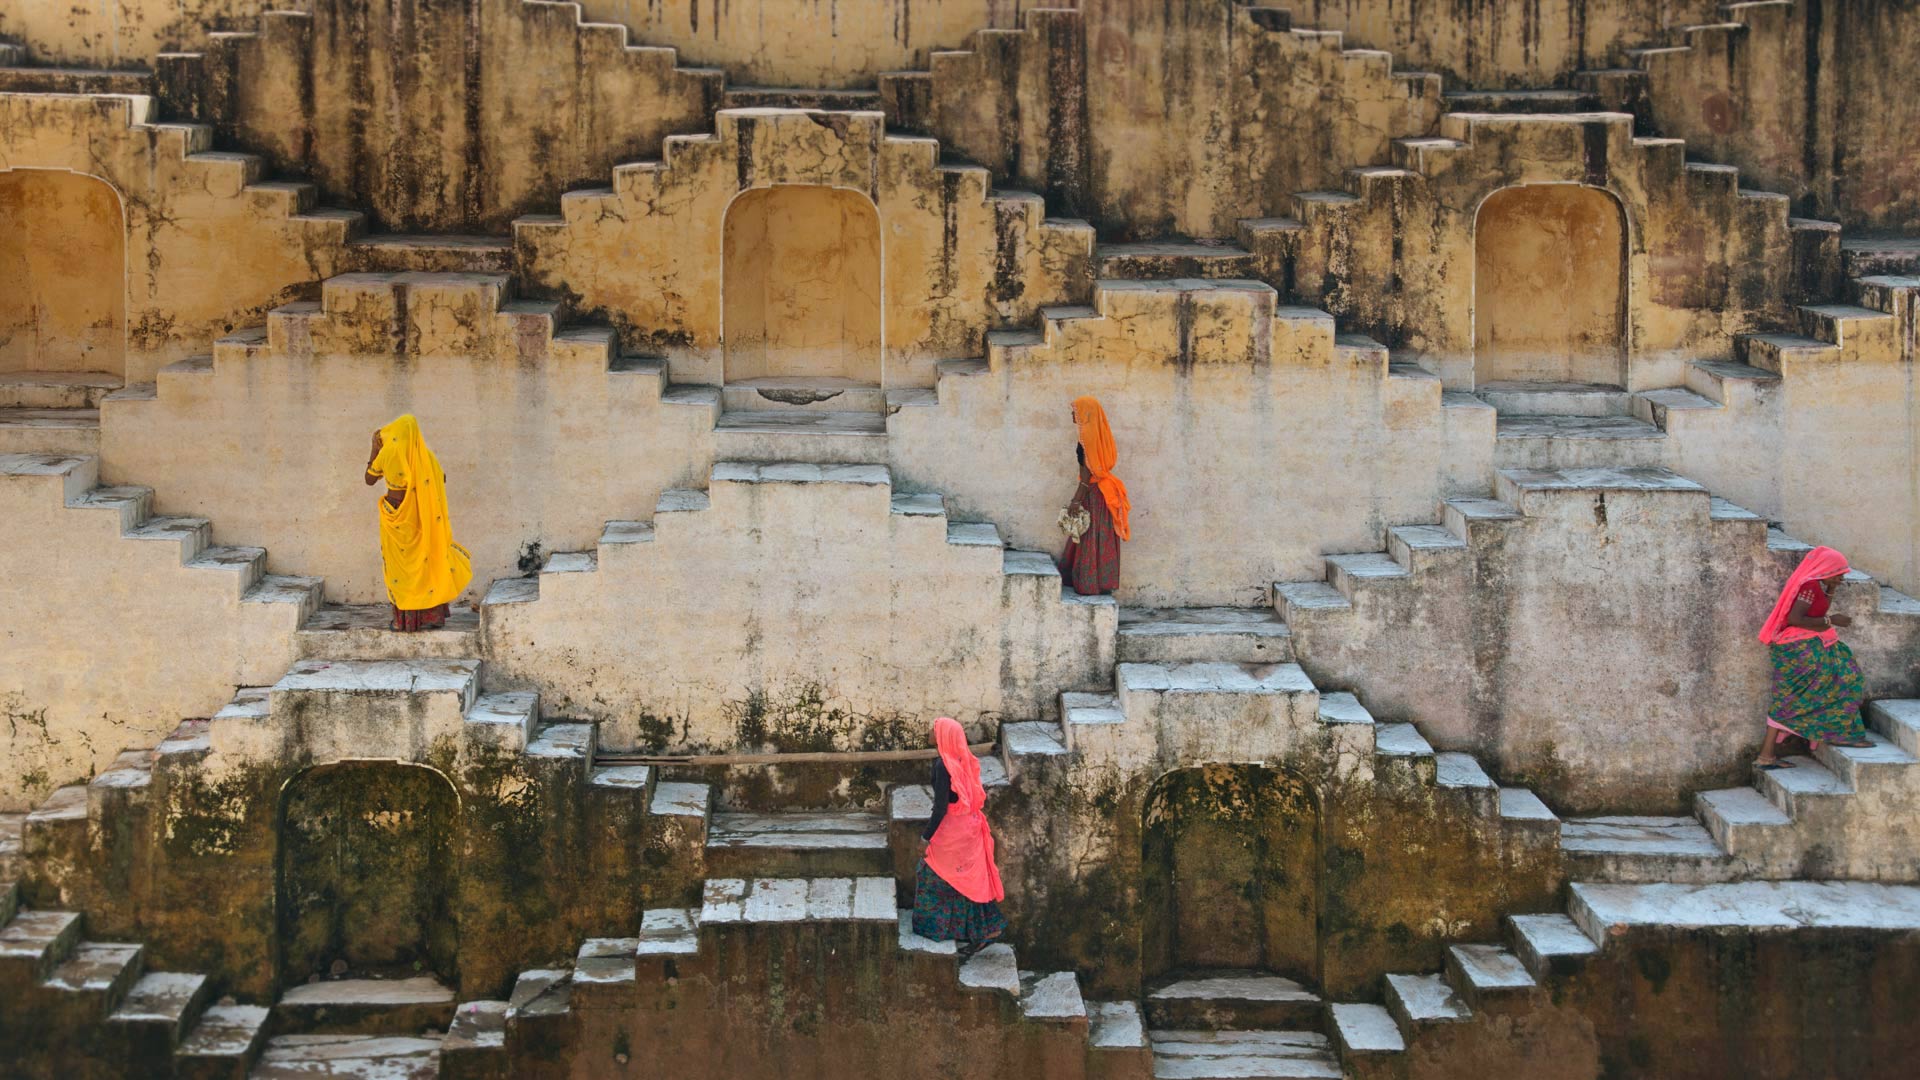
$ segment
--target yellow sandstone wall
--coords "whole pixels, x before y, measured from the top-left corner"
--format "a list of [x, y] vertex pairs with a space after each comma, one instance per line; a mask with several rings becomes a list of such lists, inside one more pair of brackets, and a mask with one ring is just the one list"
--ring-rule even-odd
[[10, 283], [0, 290], [0, 371], [86, 371], [119, 374], [124, 370], [125, 324], [125, 225], [118, 195], [106, 182], [72, 172], [16, 169], [0, 173], [0, 282]]
[[35, 63], [97, 67], [145, 67], [162, 51], [201, 46], [208, 31], [250, 29], [261, 12], [304, 8], [309, 0], [15, 0], [0, 9], [0, 35], [25, 44]]

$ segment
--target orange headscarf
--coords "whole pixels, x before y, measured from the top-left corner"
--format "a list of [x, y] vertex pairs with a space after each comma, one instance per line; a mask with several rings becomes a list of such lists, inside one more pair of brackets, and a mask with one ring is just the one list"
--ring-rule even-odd
[[967, 899], [980, 903], [1004, 899], [1004, 891], [995, 859], [995, 844], [982, 810], [985, 799], [978, 758], [974, 756], [962, 726], [952, 718], [940, 717], [934, 723], [935, 742], [957, 798], [945, 814], [927, 847], [925, 861], [931, 869]]
[[1072, 406], [1074, 417], [1079, 429], [1079, 442], [1084, 451], [1085, 463], [1094, 484], [1102, 495], [1112, 518], [1116, 534], [1123, 541], [1130, 539], [1130, 502], [1125, 484], [1111, 472], [1117, 462], [1117, 449], [1103, 408], [1095, 397], [1085, 396], [1073, 400]]
[[1830, 628], [1823, 632], [1790, 626], [1786, 621], [1799, 593], [1809, 584], [1847, 573], [1850, 568], [1844, 556], [1834, 549], [1822, 546], [1811, 549], [1791, 574], [1767, 620], [1759, 633], [1759, 641], [1769, 645], [1792, 643], [1817, 637], [1830, 646], [1838, 641], [1838, 631]]

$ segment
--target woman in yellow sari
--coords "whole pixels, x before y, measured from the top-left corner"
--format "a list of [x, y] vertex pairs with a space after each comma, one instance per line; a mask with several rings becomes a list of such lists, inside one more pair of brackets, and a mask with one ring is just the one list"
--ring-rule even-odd
[[444, 626], [451, 604], [472, 581], [470, 554], [452, 539], [444, 472], [422, 435], [413, 414], [400, 416], [373, 434], [372, 453], [364, 475], [367, 486], [385, 479], [389, 492], [377, 503], [385, 581], [393, 609], [392, 630], [414, 631]]

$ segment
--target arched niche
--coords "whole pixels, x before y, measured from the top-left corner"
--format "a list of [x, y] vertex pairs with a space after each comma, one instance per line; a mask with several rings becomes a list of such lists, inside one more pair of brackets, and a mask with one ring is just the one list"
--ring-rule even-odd
[[1499, 382], [1554, 382], [1625, 386], [1626, 227], [1623, 209], [1608, 191], [1574, 184], [1538, 184], [1504, 188], [1485, 198], [1478, 211], [1475, 230], [1474, 317], [1476, 386]]
[[389, 761], [350, 761], [316, 767], [299, 774], [284, 788], [277, 824], [276, 908], [280, 985], [305, 983], [312, 975], [397, 976], [432, 974], [451, 984], [456, 972], [459, 802], [450, 780], [434, 768]]
[[1317, 985], [1320, 973], [1321, 835], [1319, 806], [1310, 787], [1297, 776], [1259, 765], [1209, 765], [1168, 772], [1149, 790], [1144, 809], [1142, 881], [1144, 906], [1142, 974], [1149, 980], [1174, 973], [1227, 969], [1268, 971]]
[[125, 373], [125, 225], [119, 194], [101, 179], [65, 171], [23, 169], [0, 171], [0, 289], [0, 372], [104, 373], [122, 379]]
[[816, 185], [781, 185], [748, 191], [730, 203], [724, 225], [723, 330], [726, 383], [739, 385], [769, 380], [879, 386], [882, 374], [880, 228], [877, 207], [865, 195], [847, 189]]

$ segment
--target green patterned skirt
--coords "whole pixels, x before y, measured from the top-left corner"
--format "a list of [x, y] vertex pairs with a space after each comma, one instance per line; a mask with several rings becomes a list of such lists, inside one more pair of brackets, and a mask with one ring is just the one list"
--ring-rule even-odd
[[1830, 741], [1856, 741], [1866, 736], [1859, 711], [1865, 698], [1864, 679], [1847, 644], [1839, 642], [1829, 647], [1817, 638], [1770, 646], [1773, 669], [1772, 695], [1768, 714], [1769, 726], [1803, 737], [1814, 743]]
[[985, 942], [1000, 937], [1008, 924], [997, 902], [976, 903], [960, 893], [922, 860], [917, 868], [915, 903], [912, 916], [912, 929], [915, 934], [933, 941]]

